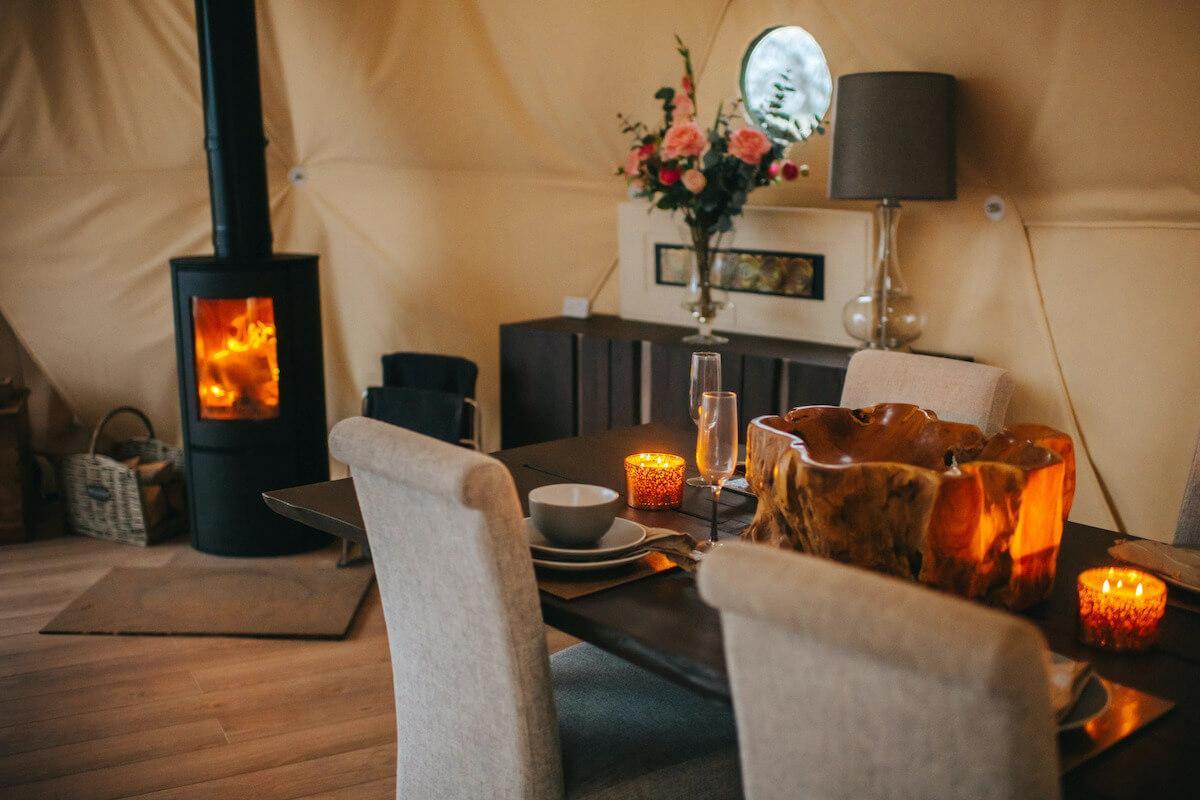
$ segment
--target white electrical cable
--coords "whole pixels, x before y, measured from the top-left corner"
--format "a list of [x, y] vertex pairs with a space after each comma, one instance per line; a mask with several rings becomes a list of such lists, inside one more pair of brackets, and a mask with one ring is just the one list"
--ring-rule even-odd
[[1070, 417], [1078, 435], [1080, 447], [1094, 475], [1103, 499], [1116, 527], [1118, 533], [1127, 534], [1127, 529], [1110, 490], [1091, 451], [1072, 397], [1069, 388], [1051, 324], [1029, 232], [1031, 225], [1025, 223], [1015, 202], [1009, 197], [1008, 203], [1023, 234], [1043, 323], [1049, 342], [1051, 354]]

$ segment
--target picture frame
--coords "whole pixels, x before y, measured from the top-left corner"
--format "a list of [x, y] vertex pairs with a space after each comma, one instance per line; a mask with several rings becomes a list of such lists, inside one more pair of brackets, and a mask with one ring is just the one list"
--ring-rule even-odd
[[[735, 221], [733, 234], [720, 244], [722, 253], [779, 259], [807, 259], [814, 266], [811, 285], [781, 292], [773, 279], [752, 287], [731, 286], [727, 296], [732, 305], [715, 317], [717, 331], [736, 332], [837, 344], [854, 345], [842, 326], [842, 308], [846, 300], [860, 293], [869, 268], [873, 246], [873, 215], [864, 211], [794, 207], [747, 206]], [[627, 319], [691, 326], [695, 323], [682, 305], [688, 295], [684, 273], [690, 268], [679, 221], [641, 201], [627, 201], [618, 206], [620, 294], [620, 315]]]

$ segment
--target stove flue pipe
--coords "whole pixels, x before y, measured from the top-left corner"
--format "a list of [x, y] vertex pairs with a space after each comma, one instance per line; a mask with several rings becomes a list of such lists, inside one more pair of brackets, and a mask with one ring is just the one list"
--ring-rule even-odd
[[265, 156], [266, 139], [263, 132], [254, 0], [196, 0], [195, 4], [205, 126], [205, 135], [213, 226], [214, 254], [221, 259], [261, 258], [271, 255], [272, 247]]

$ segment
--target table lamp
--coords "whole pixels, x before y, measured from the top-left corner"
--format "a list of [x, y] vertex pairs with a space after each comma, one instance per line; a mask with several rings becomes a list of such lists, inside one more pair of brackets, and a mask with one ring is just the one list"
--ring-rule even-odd
[[955, 78], [951, 75], [926, 72], [875, 72], [843, 75], [838, 78], [833, 121], [832, 153], [828, 195], [830, 199], [878, 200], [877, 215], [879, 242], [875, 267], [862, 293], [847, 303], [842, 317], [847, 332], [868, 348], [909, 350], [908, 344], [921, 334], [926, 318], [903, 282], [896, 254], [896, 237], [901, 200], [951, 200], [956, 198], [955, 108]]

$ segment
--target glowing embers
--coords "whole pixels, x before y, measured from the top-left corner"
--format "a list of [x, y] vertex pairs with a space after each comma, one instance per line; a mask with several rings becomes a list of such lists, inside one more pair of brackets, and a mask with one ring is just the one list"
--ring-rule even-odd
[[231, 420], [256, 420], [277, 418], [279, 414], [279, 372], [273, 300], [265, 297], [231, 298], [192, 298], [196, 379], [200, 416], [204, 419]]

